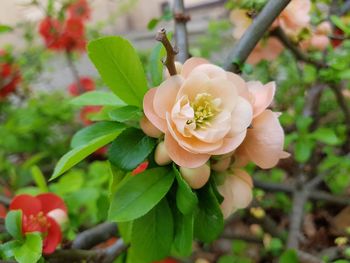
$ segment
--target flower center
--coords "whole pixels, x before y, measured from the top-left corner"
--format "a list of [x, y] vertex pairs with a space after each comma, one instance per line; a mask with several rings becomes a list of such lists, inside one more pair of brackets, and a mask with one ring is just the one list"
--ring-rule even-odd
[[40, 212], [36, 215], [31, 215], [28, 217], [25, 216], [23, 219], [23, 231], [24, 233], [29, 232], [36, 232], [47, 233], [48, 229], [50, 226], [50, 224], [47, 218], [44, 214], [43, 212]]
[[195, 98], [191, 105], [194, 111], [194, 118], [190, 120], [188, 120], [186, 124], [190, 124], [195, 123], [196, 127], [197, 128], [201, 128], [206, 129], [206, 128], [211, 126], [210, 122], [212, 118], [216, 116], [220, 111], [219, 107], [222, 101], [218, 98], [214, 99], [211, 94], [207, 93], [199, 93]]

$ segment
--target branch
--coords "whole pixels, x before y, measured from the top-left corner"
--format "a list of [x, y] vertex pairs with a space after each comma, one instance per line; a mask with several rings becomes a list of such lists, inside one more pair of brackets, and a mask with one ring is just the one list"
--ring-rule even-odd
[[288, 37], [280, 27], [276, 27], [269, 35], [274, 36], [279, 39], [282, 44], [291, 51], [296, 58], [307, 63], [312, 64], [318, 67], [323, 68], [327, 67], [327, 64], [324, 63], [320, 61], [312, 59], [300, 50]]
[[110, 247], [102, 249], [90, 250], [74, 249], [62, 250], [58, 250], [52, 254], [45, 257], [47, 260], [52, 263], [81, 262], [94, 262], [107, 263], [111, 263], [124, 251], [129, 247], [125, 244], [121, 238]]
[[73, 62], [72, 53], [68, 51], [66, 51], [65, 54], [66, 54], [66, 58], [68, 66], [72, 74], [74, 81], [76, 82], [79, 94], [85, 93], [84, 92], [84, 90], [80, 81], [79, 73]]
[[156, 36], [156, 40], [161, 42], [165, 48], [166, 50], [167, 55], [164, 64], [167, 68], [169, 72], [170, 75], [172, 76], [177, 74], [175, 64], [175, 57], [178, 52], [178, 51], [174, 49], [166, 35], [166, 31], [163, 27], [157, 34]]
[[248, 57], [258, 42], [263, 36], [267, 31], [274, 21], [291, 0], [270, 0], [259, 14], [253, 21], [250, 27], [247, 29], [242, 37], [231, 51], [229, 54], [224, 66], [225, 69], [236, 73], [240, 72], [240, 66]]
[[94, 227], [78, 234], [76, 238], [73, 242], [72, 244], [72, 248], [77, 249], [89, 249], [100, 243], [105, 241], [114, 236], [116, 236], [117, 231], [118, 231], [116, 223], [111, 223], [108, 222], [101, 224]]
[[11, 199], [5, 196], [0, 195], [0, 203], [5, 204], [3, 205], [9, 206], [11, 202]]
[[187, 60], [189, 56], [188, 47], [188, 36], [187, 32], [186, 23], [190, 20], [189, 16], [185, 15], [184, 1], [182, 0], [175, 0], [174, 3], [174, 8], [175, 32], [175, 37], [176, 45], [179, 51], [177, 55], [177, 60], [183, 63]]

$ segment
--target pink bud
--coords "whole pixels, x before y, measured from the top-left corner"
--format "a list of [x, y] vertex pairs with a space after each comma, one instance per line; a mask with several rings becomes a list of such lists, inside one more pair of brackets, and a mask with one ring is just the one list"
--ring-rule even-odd
[[180, 167], [180, 172], [184, 180], [188, 183], [190, 187], [194, 189], [198, 189], [202, 187], [206, 184], [209, 179], [210, 175], [210, 167], [208, 163], [196, 168], [190, 168]]
[[159, 165], [161, 166], [166, 165], [172, 162], [172, 161], [170, 158], [164, 142], [165, 141], [163, 141], [158, 144], [156, 149], [155, 152], [155, 162]]
[[222, 172], [226, 171], [229, 167], [231, 163], [231, 156], [218, 160], [212, 160], [211, 167], [211, 169], [218, 172]]
[[159, 138], [162, 134], [162, 132], [151, 123], [146, 116], [143, 116], [141, 120], [140, 119], [140, 124], [141, 128], [145, 134], [151, 137], [155, 138]]

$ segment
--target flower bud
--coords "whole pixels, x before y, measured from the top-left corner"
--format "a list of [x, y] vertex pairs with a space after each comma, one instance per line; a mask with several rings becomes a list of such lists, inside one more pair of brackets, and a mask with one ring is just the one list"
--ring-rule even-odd
[[158, 144], [156, 149], [155, 152], [155, 162], [159, 165], [161, 166], [166, 165], [172, 162], [172, 161], [170, 158], [164, 142], [165, 141], [163, 141]]
[[231, 163], [231, 156], [226, 158], [218, 160], [213, 160], [211, 164], [211, 169], [218, 172], [222, 172], [226, 171], [229, 167]]
[[140, 121], [140, 126], [144, 133], [149, 136], [155, 138], [159, 138], [162, 134], [162, 132], [151, 123], [146, 116], [143, 116], [141, 120]]
[[209, 178], [210, 174], [210, 167], [208, 163], [196, 168], [190, 168], [180, 167], [180, 172], [184, 180], [188, 183], [190, 187], [194, 189], [198, 189], [204, 186], [207, 182]]
[[61, 227], [68, 221], [68, 217], [66, 212], [61, 209], [57, 208], [49, 212], [47, 215], [56, 221]]

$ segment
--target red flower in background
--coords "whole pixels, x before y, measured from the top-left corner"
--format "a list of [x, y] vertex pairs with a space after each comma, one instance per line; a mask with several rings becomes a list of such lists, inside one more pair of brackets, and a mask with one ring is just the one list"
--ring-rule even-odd
[[30, 232], [41, 232], [43, 235], [43, 253], [48, 254], [53, 253], [58, 245], [60, 244], [62, 237], [60, 224], [67, 220], [67, 209], [62, 199], [57, 195], [50, 193], [46, 193], [35, 196], [24, 194], [16, 196], [12, 201], [10, 205], [10, 210], [22, 210], [22, 233], [24, 234]]
[[90, 19], [91, 14], [91, 10], [86, 0], [79, 0], [69, 6], [68, 9], [68, 13], [70, 17], [79, 19], [86, 20]]
[[166, 259], [160, 261], [154, 262], [152, 263], [178, 263], [178, 261], [174, 259], [170, 258], [166, 258]]
[[43, 38], [47, 47], [48, 48], [54, 50], [59, 50], [63, 47], [62, 42], [61, 36], [62, 30], [62, 24], [59, 20], [49, 17], [47, 17], [39, 23], [39, 32], [40, 34]]
[[80, 80], [80, 85], [82, 90], [79, 90], [77, 83], [73, 83], [69, 85], [68, 89], [69, 93], [73, 96], [77, 96], [84, 92], [92, 91], [95, 90], [95, 84], [94, 80], [89, 77], [81, 77]]
[[132, 175], [136, 175], [140, 173], [141, 173], [146, 170], [149, 164], [149, 163], [150, 162], [146, 161], [142, 163], [136, 168], [132, 171]]
[[74, 51], [84, 51], [86, 46], [85, 32], [85, 28], [83, 23], [82, 20], [75, 18], [69, 18], [65, 23], [64, 29], [61, 38], [62, 45], [65, 50], [69, 52]]
[[86, 125], [89, 125], [93, 123], [90, 119], [90, 116], [94, 114], [99, 112], [102, 108], [102, 106], [86, 106], [82, 108], [80, 112], [80, 118], [82, 122]]
[[4, 51], [0, 51], [0, 99], [6, 97], [11, 93], [15, 91], [17, 87], [21, 80], [21, 75], [19, 70], [17, 66], [8, 60], [10, 60], [6, 57], [9, 55]]
[[334, 31], [334, 36], [337, 38], [332, 39], [331, 42], [333, 47], [335, 48], [341, 45], [343, 41], [344, 40], [340, 39], [344, 37], [344, 32], [340, 29], [336, 27]]

